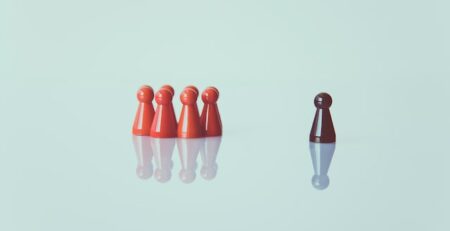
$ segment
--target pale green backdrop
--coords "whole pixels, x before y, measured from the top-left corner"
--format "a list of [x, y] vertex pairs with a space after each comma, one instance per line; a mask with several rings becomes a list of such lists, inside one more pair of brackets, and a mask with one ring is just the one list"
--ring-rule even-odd
[[[449, 230], [449, 161], [447, 145], [450, 137], [449, 103], [450, 91], [450, 2], [443, 0], [381, 1], [163, 1], [129, 0], [118, 1], [0, 0], [0, 230], [294, 230]], [[149, 84], [156, 89], [166, 83], [172, 84], [176, 89], [175, 110], [180, 113], [179, 93], [184, 86], [192, 83], [202, 89], [210, 85], [217, 86], [221, 92], [219, 103], [224, 126], [224, 135], [217, 162], [219, 167], [216, 179], [208, 182], [199, 177], [190, 185], [179, 181], [180, 160], [176, 149], [173, 155], [174, 166], [171, 180], [163, 185], [152, 178], [143, 182], [135, 174], [136, 158], [130, 136], [131, 126], [137, 104], [135, 92], [141, 84]], [[319, 91], [327, 91], [334, 97], [334, 103], [331, 109], [338, 139], [335, 155], [329, 171], [330, 186], [321, 192], [313, 188], [310, 181], [313, 173], [308, 146], [308, 134], [314, 114], [313, 98]]]

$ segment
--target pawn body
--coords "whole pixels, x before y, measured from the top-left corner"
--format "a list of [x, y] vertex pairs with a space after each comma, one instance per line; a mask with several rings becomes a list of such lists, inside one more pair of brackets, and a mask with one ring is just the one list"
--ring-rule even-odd
[[155, 112], [153, 106], [152, 101], [154, 97], [154, 93], [152, 87], [145, 85], [138, 90], [137, 95], [138, 100], [139, 104], [135, 117], [132, 130], [132, 134], [134, 135], [149, 136]]
[[162, 88], [157, 93], [155, 99], [158, 105], [157, 106], [155, 114], [151, 128], [150, 136], [157, 138], [173, 138], [177, 136], [177, 123], [176, 118], [174, 112], [172, 101], [172, 94], [169, 90]]
[[203, 136], [203, 131], [200, 122], [200, 118], [196, 101], [197, 101], [198, 94], [194, 90], [190, 88], [185, 88], [181, 94], [180, 99], [183, 105], [179, 119], [178, 129], [177, 133], [179, 138], [198, 138]]
[[219, 110], [217, 105], [217, 101], [219, 97], [219, 91], [214, 87], [208, 87], [202, 94], [202, 101], [204, 102], [204, 106], [201, 115], [200, 122], [201, 120], [201, 125], [205, 133], [205, 136], [209, 137], [214, 136], [222, 136], [222, 124], [220, 115]]
[[332, 143], [336, 141], [336, 137], [331, 115], [329, 108], [332, 103], [332, 99], [330, 95], [326, 93], [319, 93], [315, 98], [314, 103], [317, 109], [315, 115], [310, 134], [310, 141], [318, 143]]

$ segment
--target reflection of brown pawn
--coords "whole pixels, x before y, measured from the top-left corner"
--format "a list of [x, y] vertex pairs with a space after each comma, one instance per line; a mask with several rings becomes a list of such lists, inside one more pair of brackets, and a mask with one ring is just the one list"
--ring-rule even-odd
[[203, 178], [207, 180], [211, 180], [215, 178], [217, 173], [217, 170], [218, 166], [216, 162], [217, 156], [220, 146], [222, 137], [207, 137], [209, 138], [205, 138], [205, 144], [201, 150], [201, 157], [203, 165], [202, 166], [201, 171], [200, 171]]
[[219, 96], [219, 92], [217, 88], [213, 87], [208, 87], [202, 94], [202, 101], [204, 102], [204, 106], [201, 115], [201, 119], [200, 119], [202, 127], [205, 133], [205, 136], [222, 136], [222, 124], [217, 103]]
[[172, 157], [173, 152], [175, 145], [175, 139], [167, 139], [151, 138], [151, 144], [155, 159], [155, 163], [156, 167], [154, 175], [157, 180], [162, 183], [169, 181], [171, 177], [171, 171], [173, 166]]
[[329, 109], [332, 104], [332, 99], [330, 95], [326, 93], [320, 93], [314, 98], [314, 103], [317, 109], [315, 115], [313, 123], [310, 134], [310, 141], [318, 143], [332, 143], [336, 141], [336, 137], [330, 111]]
[[173, 96], [169, 90], [162, 88], [157, 93], [155, 99], [156, 103], [158, 104], [153, 121], [151, 129], [150, 136], [157, 138], [171, 138], [177, 136], [177, 124], [172, 103], [172, 98]]
[[204, 138], [198, 138], [196, 139], [177, 139], [177, 145], [179, 153], [181, 164], [182, 169], [180, 171], [179, 176], [181, 180], [185, 183], [190, 183], [194, 181], [196, 176], [195, 171], [197, 167], [197, 158], [198, 154], [204, 143]]
[[137, 96], [139, 103], [138, 109], [136, 113], [135, 118], [133, 125], [132, 133], [135, 135], [141, 135], [146, 136], [150, 135], [151, 127], [155, 112], [153, 106], [152, 102], [154, 95], [153, 89], [150, 86], [144, 85], [137, 91]]
[[151, 148], [150, 137], [146, 136], [133, 136], [133, 142], [138, 162], [137, 164], [136, 171], [137, 176], [141, 179], [147, 179], [151, 177], [153, 173], [153, 166], [152, 162], [153, 152]]

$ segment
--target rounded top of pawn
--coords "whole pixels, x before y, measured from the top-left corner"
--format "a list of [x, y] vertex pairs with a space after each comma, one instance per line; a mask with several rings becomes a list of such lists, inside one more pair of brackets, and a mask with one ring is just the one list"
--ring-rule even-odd
[[196, 103], [198, 95], [193, 89], [189, 88], [185, 88], [181, 94], [180, 93], [180, 98], [181, 102], [185, 105], [191, 105], [195, 103]]
[[314, 103], [317, 108], [321, 108], [321, 109], [325, 108], [329, 108], [332, 104], [332, 98], [328, 93], [322, 92], [315, 96]]
[[155, 99], [156, 103], [160, 105], [166, 105], [171, 103], [173, 97], [170, 91], [166, 89], [160, 89], [156, 94]]
[[198, 96], [199, 92], [198, 88], [193, 85], [189, 85], [184, 88], [186, 89], [192, 89]]
[[146, 103], [151, 103], [154, 97], [154, 93], [153, 89], [149, 86], [147, 85], [143, 85], [137, 92], [137, 100], [138, 98], [139, 102]]
[[202, 99], [204, 103], [216, 103], [219, 97], [219, 92], [217, 88], [213, 87], [209, 87], [205, 89], [205, 90], [202, 94]]
[[173, 96], [175, 92], [173, 87], [171, 85], [165, 84], [167, 85], [163, 85], [161, 88], [161, 89], [165, 89], [169, 91], [171, 94]]

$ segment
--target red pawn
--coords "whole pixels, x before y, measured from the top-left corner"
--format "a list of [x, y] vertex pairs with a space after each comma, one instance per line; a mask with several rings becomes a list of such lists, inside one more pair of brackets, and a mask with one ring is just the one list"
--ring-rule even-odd
[[154, 95], [153, 89], [150, 86], [144, 85], [137, 91], [137, 99], [139, 100], [139, 104], [138, 108], [133, 125], [132, 132], [135, 135], [149, 136], [155, 112], [153, 106], [152, 102]]
[[[167, 85], [163, 85], [160, 89], [165, 89], [169, 91], [171, 94], [173, 99], [175, 93], [174, 89], [171, 85], [165, 84]], [[176, 115], [174, 110], [173, 103], [171, 107], [170, 106], [171, 111], [170, 114], [171, 114], [173, 118], [171, 119], [177, 121]]]
[[[195, 92], [196, 98], [197, 100], [199, 93], [199, 92], [198, 88], [193, 85], [189, 85], [184, 88], [185, 89], [189, 89]], [[198, 108], [197, 103], [194, 104], [195, 110], [195, 111], [199, 111]]]
[[157, 138], [172, 138], [177, 136], [177, 123], [173, 108], [172, 99], [173, 96], [169, 90], [162, 88], [157, 93], [155, 99], [156, 103], [158, 104], [156, 110], [155, 114], [151, 128], [150, 136]]
[[190, 88], [185, 88], [181, 94], [180, 99], [183, 105], [179, 120], [178, 129], [178, 137], [183, 138], [195, 138], [202, 137], [203, 133], [202, 128], [200, 122], [200, 118], [198, 110], [196, 103], [198, 96], [195, 91]]
[[213, 87], [209, 87], [202, 93], [202, 100], [204, 103], [204, 105], [201, 116], [201, 124], [204, 130], [206, 136], [222, 136], [222, 125], [218, 107], [217, 105], [217, 101], [219, 97], [219, 92], [217, 88]]

